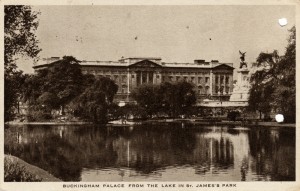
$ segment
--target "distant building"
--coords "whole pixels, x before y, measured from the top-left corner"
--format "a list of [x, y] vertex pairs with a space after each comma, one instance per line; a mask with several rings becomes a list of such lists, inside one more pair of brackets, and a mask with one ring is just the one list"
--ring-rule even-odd
[[[194, 60], [194, 63], [166, 63], [161, 61], [161, 58], [149, 57], [133, 57], [131, 58], [123, 58], [118, 61], [88, 61], [82, 60], [80, 63], [83, 73], [89, 73], [99, 77], [107, 77], [115, 81], [119, 88], [115, 98], [116, 102], [128, 102], [133, 101], [130, 96], [133, 89], [143, 84], [159, 84], [165, 82], [172, 82], [185, 81], [194, 84], [198, 97], [199, 102], [205, 99], [224, 101], [229, 101], [231, 95], [233, 90], [233, 72], [234, 68], [232, 63], [221, 63], [217, 60], [213, 60], [210, 62], [203, 60]], [[60, 57], [51, 57], [53, 58], [43, 60], [44, 63], [37, 65], [33, 67], [35, 71], [41, 69], [50, 67], [54, 63], [59, 61]]]

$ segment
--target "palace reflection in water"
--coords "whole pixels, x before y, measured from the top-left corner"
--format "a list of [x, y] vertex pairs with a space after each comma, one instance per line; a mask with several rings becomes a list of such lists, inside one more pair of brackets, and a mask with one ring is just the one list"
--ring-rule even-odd
[[14, 155], [49, 172], [55, 176], [65, 181], [287, 181], [295, 181], [295, 129], [256, 128], [204, 126], [172, 124], [146, 125], [123, 127], [87, 126], [5, 126], [5, 153]]

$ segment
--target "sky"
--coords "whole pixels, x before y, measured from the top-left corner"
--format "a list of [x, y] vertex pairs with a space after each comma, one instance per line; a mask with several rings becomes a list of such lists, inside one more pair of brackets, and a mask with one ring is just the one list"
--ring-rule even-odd
[[[73, 56], [80, 60], [106, 60], [116, 61], [122, 57], [161, 57], [163, 62], [187, 62], [192, 63], [194, 59], [217, 60], [226, 63], [234, 63], [234, 67], [239, 67], [239, 50], [246, 53], [246, 62], [253, 63], [261, 51], [270, 52], [277, 49], [280, 54], [284, 54], [289, 34], [288, 30], [295, 24], [295, 7], [286, 5], [196, 5], [184, 6], [180, 5], [140, 6], [97, 6], [66, 6], [33, 6], [33, 10], [40, 11], [39, 20], [39, 26], [36, 32], [37, 39], [40, 41], [39, 46], [42, 50], [39, 55], [40, 58], [69, 56]], [[18, 66], [27, 73], [33, 72], [33, 63], [31, 59], [27, 59]], [[287, 18], [288, 24], [283, 27], [278, 24], [279, 18]]]

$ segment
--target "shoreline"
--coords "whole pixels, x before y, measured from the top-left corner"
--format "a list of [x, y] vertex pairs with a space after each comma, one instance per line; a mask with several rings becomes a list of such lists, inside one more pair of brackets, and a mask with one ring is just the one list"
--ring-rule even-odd
[[34, 165], [30, 164], [19, 158], [15, 156], [6, 154], [5, 153], [4, 157], [10, 160], [15, 164], [18, 164], [20, 166], [24, 166], [26, 171], [32, 174], [37, 176], [37, 177], [41, 178], [41, 182], [62, 182], [62, 180], [58, 179], [48, 172]]
[[[186, 122], [191, 124], [200, 125], [237, 125], [249, 127], [261, 126], [266, 127], [281, 127], [296, 128], [296, 124], [292, 123], [286, 123], [268, 122], [256, 121], [252, 121], [245, 123], [241, 121], [212, 121], [206, 120], [200, 121], [193, 119], [181, 119], [177, 118], [179, 119], [165, 120], [166, 119], [160, 120], [148, 120], [135, 122], [131, 122], [128, 124], [120, 124], [110, 123], [104, 124], [102, 125], [111, 126], [127, 126], [144, 124], [151, 123], [179, 123]], [[4, 124], [9, 125], [91, 125], [94, 123], [90, 122], [7, 122]]]

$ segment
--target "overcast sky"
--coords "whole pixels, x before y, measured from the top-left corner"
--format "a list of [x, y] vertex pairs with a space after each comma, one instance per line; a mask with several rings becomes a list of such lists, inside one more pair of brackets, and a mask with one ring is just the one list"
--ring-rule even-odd
[[[246, 62], [253, 63], [261, 51], [268, 51], [279, 50], [279, 54], [284, 54], [288, 36], [288, 31], [295, 23], [295, 6], [271, 6], [267, 5], [259, 6], [202, 6], [194, 5], [192, 6], [34, 6], [33, 9], [41, 12], [39, 19], [39, 26], [36, 34], [42, 49], [39, 56], [43, 58], [57, 56], [71, 55], [81, 60], [110, 60], [115, 61], [123, 57], [161, 57], [163, 62], [193, 62], [194, 59], [217, 60], [224, 62], [234, 63], [235, 68], [239, 66], [239, 50], [246, 52]], [[26, 72], [32, 72], [31, 59], [18, 66]], [[285, 27], [281, 27], [277, 20], [283, 17], [287, 18], [288, 23]]]

